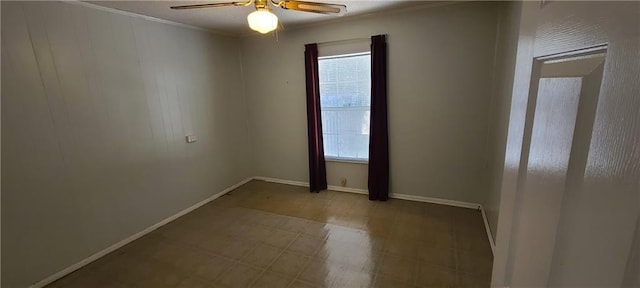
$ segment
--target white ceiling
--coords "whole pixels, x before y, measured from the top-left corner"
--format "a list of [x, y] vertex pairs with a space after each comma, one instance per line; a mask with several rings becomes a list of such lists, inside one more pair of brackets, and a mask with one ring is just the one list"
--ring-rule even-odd
[[[179, 10], [171, 10], [169, 6], [209, 3], [231, 2], [222, 0], [204, 1], [122, 1], [108, 0], [106, 1], [85, 1], [92, 4], [162, 19], [198, 27], [231, 35], [242, 35], [257, 33], [249, 29], [246, 20], [247, 15], [255, 9], [253, 5], [248, 7], [225, 7]], [[340, 0], [321, 1], [315, 0], [317, 2], [327, 2], [347, 5], [347, 12], [340, 16], [327, 15], [280, 9], [272, 5], [272, 9], [278, 17], [280, 22], [285, 28], [317, 22], [327, 21], [364, 14], [377, 12], [388, 9], [393, 9], [423, 4], [426, 2], [420, 1], [394, 0], [370, 0], [366, 1]]]

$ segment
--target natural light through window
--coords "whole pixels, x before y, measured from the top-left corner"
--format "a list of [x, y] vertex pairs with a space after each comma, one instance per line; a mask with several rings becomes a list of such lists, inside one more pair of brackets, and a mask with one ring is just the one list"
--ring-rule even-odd
[[371, 63], [370, 52], [323, 57], [319, 57], [319, 75], [324, 151], [326, 159], [360, 161], [367, 161], [369, 150], [369, 138], [371, 91]]

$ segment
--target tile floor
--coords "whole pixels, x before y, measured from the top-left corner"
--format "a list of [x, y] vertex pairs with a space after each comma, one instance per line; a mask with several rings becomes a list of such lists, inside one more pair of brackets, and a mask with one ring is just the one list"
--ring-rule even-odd
[[256, 181], [252, 181], [224, 196], [131, 243], [48, 286], [57, 288], [62, 287], [488, 287], [491, 273], [492, 255], [480, 212], [476, 210], [392, 199], [387, 202], [372, 202], [364, 195], [328, 191], [317, 194], [308, 192], [308, 188]]

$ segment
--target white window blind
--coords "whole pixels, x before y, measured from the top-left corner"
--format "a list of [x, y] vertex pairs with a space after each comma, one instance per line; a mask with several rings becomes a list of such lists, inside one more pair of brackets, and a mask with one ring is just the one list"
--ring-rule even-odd
[[343, 40], [335, 41], [323, 43], [318, 44], [318, 52], [320, 58], [328, 56], [339, 56], [344, 55], [370, 52], [370, 48], [371, 42], [370, 38], [359, 38], [361, 39]]
[[371, 92], [371, 63], [370, 52], [364, 53], [319, 57], [319, 75], [323, 136], [325, 157], [329, 159], [345, 160], [368, 161], [369, 139]]

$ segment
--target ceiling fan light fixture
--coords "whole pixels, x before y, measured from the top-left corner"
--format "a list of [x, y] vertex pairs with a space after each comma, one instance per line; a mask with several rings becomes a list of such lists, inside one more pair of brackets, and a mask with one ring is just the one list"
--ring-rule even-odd
[[251, 13], [247, 16], [247, 20], [249, 25], [251, 29], [261, 33], [265, 34], [274, 30], [275, 30], [278, 24], [278, 19], [276, 15], [271, 12], [268, 8], [258, 8], [257, 10]]

